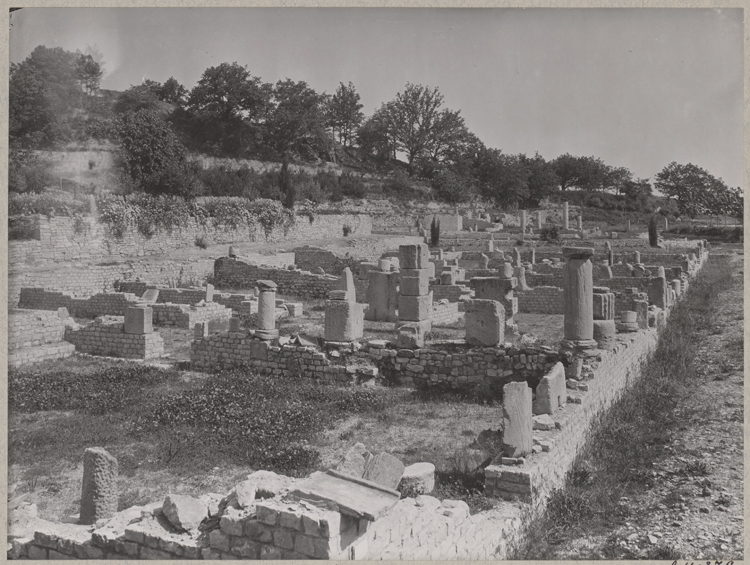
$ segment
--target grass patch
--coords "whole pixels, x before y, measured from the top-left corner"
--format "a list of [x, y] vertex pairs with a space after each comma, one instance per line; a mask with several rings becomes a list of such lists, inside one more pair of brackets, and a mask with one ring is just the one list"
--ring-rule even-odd
[[[667, 326], [661, 335], [655, 353], [643, 366], [639, 383], [624, 393], [622, 397], [593, 427], [591, 439], [576, 461], [563, 488], [552, 495], [545, 513], [530, 525], [524, 542], [516, 551], [511, 559], [551, 559], [556, 557], [555, 545], [567, 540], [605, 533], [613, 526], [623, 524], [629, 514], [628, 508], [620, 503], [621, 497], [636, 496], [653, 485], [652, 463], [661, 457], [674, 429], [680, 425], [679, 419], [674, 417], [675, 408], [690, 395], [701, 378], [695, 361], [702, 328], [714, 326], [719, 293], [731, 286], [731, 266], [718, 262], [704, 269], [689, 287], [687, 299], [682, 301], [673, 309]], [[698, 462], [687, 466], [681, 471], [692, 476], [704, 476], [710, 471]], [[671, 548], [666, 546], [653, 549], [653, 558], [673, 558]]]

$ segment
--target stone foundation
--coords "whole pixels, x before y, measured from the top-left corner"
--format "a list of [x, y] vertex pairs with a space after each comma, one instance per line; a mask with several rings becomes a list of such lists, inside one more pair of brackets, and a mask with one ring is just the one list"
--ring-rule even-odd
[[89, 354], [124, 358], [151, 359], [161, 357], [164, 352], [163, 340], [157, 332], [142, 334], [129, 334], [124, 332], [125, 323], [122, 317], [116, 316], [103, 316], [95, 319], [95, 321], [80, 329], [67, 328], [65, 334], [65, 340], [75, 345], [76, 351]]

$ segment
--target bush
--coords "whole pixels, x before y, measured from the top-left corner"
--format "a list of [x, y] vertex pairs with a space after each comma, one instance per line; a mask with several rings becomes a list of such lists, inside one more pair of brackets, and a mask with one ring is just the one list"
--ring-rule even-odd
[[208, 246], [207, 240], [206, 240], [205, 236], [201, 235], [195, 237], [195, 239], [194, 244], [201, 249], [206, 249]]
[[433, 192], [437, 199], [450, 204], [456, 204], [468, 201], [474, 191], [469, 178], [459, 175], [447, 170], [443, 170], [436, 173], [431, 184]]
[[17, 216], [15, 217], [9, 217], [9, 227], [8, 236], [9, 240], [28, 240], [39, 239], [39, 235], [36, 222], [31, 218], [27, 216]]
[[366, 195], [367, 188], [362, 176], [344, 171], [337, 181], [342, 195], [354, 198], [364, 198]]
[[57, 216], [72, 216], [78, 213], [84, 213], [88, 212], [88, 203], [83, 202], [79, 202], [69, 199], [64, 200], [52, 194], [48, 193], [35, 194], [33, 193], [10, 193], [8, 203], [8, 212], [9, 216], [25, 216], [39, 214], [50, 217]]
[[558, 226], [553, 225], [551, 226], [547, 226], [541, 229], [540, 234], [540, 239], [546, 242], [555, 244], [560, 242], [559, 230]]
[[348, 237], [351, 234], [352, 230], [351, 226], [347, 225], [344, 225], [343, 228], [343, 233], [344, 237]]
[[11, 147], [8, 156], [8, 189], [10, 193], [41, 193], [47, 188], [55, 185], [55, 179], [51, 171], [51, 166], [49, 162], [43, 159], [33, 152]]

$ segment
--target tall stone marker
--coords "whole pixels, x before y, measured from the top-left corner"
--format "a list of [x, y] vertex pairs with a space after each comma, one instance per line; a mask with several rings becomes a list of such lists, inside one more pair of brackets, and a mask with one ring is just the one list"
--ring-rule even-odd
[[582, 350], [596, 348], [596, 342], [593, 338], [593, 276], [591, 258], [594, 253], [594, 248], [578, 247], [563, 247], [563, 254], [566, 260], [563, 270], [564, 304], [564, 339], [560, 345], [565, 349]]
[[353, 275], [350, 268], [346, 267], [342, 272], [342, 273], [338, 280], [335, 288], [338, 290], [344, 290], [347, 292], [347, 296], [346, 300], [356, 302], [356, 292]]
[[532, 448], [532, 391], [526, 382], [510, 382], [503, 387], [503, 427], [502, 448], [505, 455], [509, 457], [522, 457], [528, 455]]
[[87, 448], [84, 453], [82, 491], [79, 523], [87, 525], [94, 524], [100, 519], [112, 517], [118, 511], [118, 492], [117, 488], [118, 468], [118, 461], [104, 449], [99, 447]]

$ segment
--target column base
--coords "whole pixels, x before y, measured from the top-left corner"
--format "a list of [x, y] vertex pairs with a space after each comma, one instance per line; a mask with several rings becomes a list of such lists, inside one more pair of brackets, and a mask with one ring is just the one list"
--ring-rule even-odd
[[599, 354], [598, 345], [595, 340], [591, 339], [592, 340], [562, 340], [560, 343], [560, 352], [571, 352], [574, 356], [583, 357], [592, 357]]

